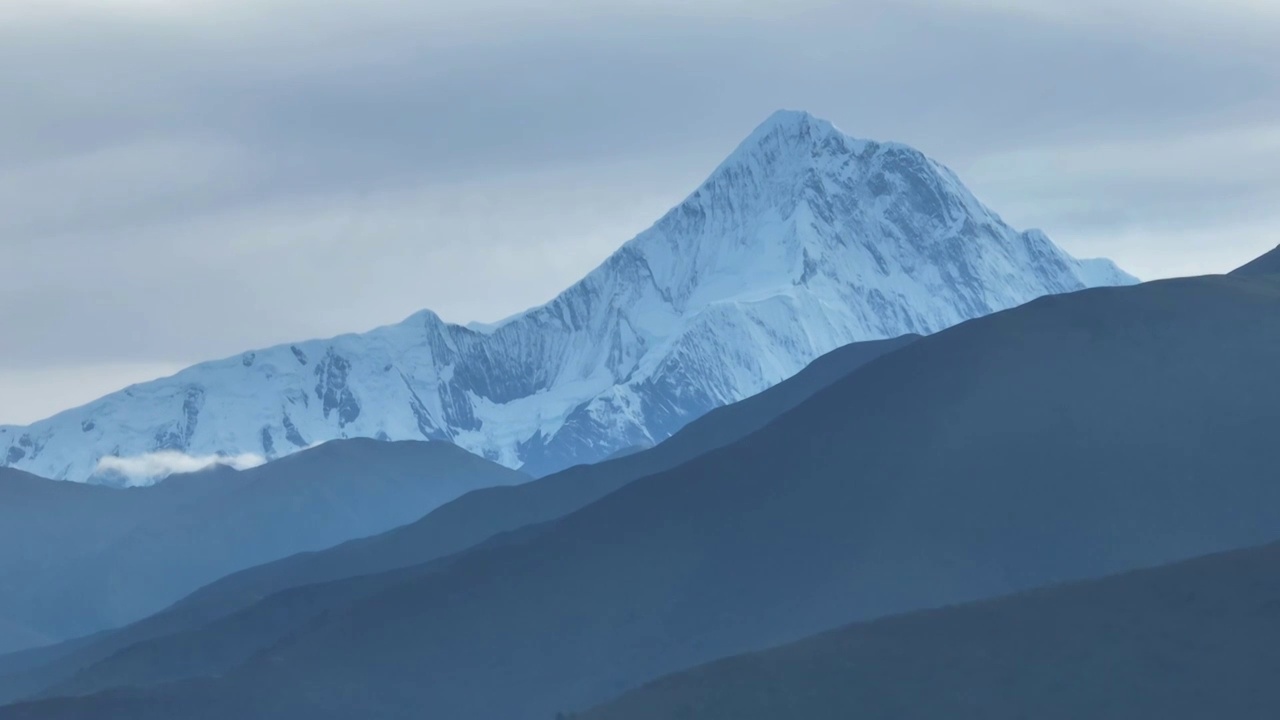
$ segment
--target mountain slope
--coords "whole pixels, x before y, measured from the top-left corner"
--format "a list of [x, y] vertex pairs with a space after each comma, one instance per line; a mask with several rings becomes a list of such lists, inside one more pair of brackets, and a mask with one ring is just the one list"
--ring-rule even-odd
[[1235, 270], [1230, 274], [1237, 275], [1257, 275], [1280, 274], [1280, 247], [1261, 256], [1241, 267]]
[[34, 585], [51, 583], [61, 570], [95, 555], [149, 517], [170, 514], [181, 502], [198, 500], [211, 485], [201, 482], [205, 474], [186, 482], [182, 493], [169, 488], [146, 492], [122, 491], [77, 483], [55, 482], [12, 469], [0, 468], [0, 652], [52, 642], [65, 636], [57, 627], [38, 621], [39, 612], [25, 605]]
[[[529, 477], [474, 456], [450, 444], [417, 442], [381, 443], [366, 439], [332, 442], [248, 471], [224, 469], [175, 477], [159, 486], [122, 490], [63, 483], [45, 483], [106, 499], [84, 513], [103, 519], [87, 528], [61, 504], [47, 505], [28, 519], [51, 533], [84, 539], [79, 551], [56, 549], [29, 563], [19, 559], [1, 570], [9, 584], [0, 602], [3, 615], [54, 639], [66, 639], [131, 622], [161, 609], [195, 589], [231, 572], [303, 551], [324, 548], [352, 538], [375, 534], [410, 521], [471, 489], [524, 482]], [[97, 526], [115, 522], [114, 534], [95, 535]]]
[[0, 428], [0, 463], [56, 478], [82, 480], [94, 473], [99, 457], [173, 450], [197, 455], [255, 453], [273, 458], [336, 437], [449, 440], [479, 455], [539, 475], [658, 441], [709, 409], [747, 397], [794, 374], [817, 356], [849, 342], [931, 332], [1050, 293], [1133, 281], [1107, 261], [1076, 262], [1037, 231], [1018, 233], [976, 200], [950, 171], [909, 147], [855, 140], [807, 114], [783, 111], [767, 119], [687, 199], [552, 301], [493, 326], [449, 325], [428, 310], [370, 333], [279, 346], [193, 367], [170, 378], [138, 385], [25, 428]]
[[1074, 293], [1040, 300], [933, 335], [870, 363], [746, 438], [664, 472], [643, 478], [517, 542], [468, 553], [440, 571], [407, 580], [318, 620], [242, 666], [215, 679], [73, 699], [58, 699], [0, 710], [0, 718], [421, 717], [536, 718], [593, 706], [655, 677], [725, 656], [776, 645], [855, 621], [1109, 574], [1280, 538], [1280, 483], [1276, 483], [1274, 439], [1280, 431], [1280, 322], [1280, 279], [1207, 277]]
[[147, 685], [165, 679], [223, 672], [288, 633], [307, 624], [313, 616], [379, 590], [389, 583], [340, 583], [272, 598], [268, 597], [298, 586], [333, 581], [420, 564], [464, 550], [493, 536], [566, 515], [643, 476], [666, 470], [745, 436], [866, 363], [917, 340], [916, 335], [896, 339], [852, 344], [820, 357], [796, 375], [748, 399], [711, 411], [652, 449], [596, 465], [580, 466], [522, 485], [493, 487], [471, 492], [435, 510], [418, 521], [376, 536], [355, 540], [322, 551], [300, 554], [230, 575], [203, 588], [163, 612], [116, 631], [85, 641], [74, 641], [54, 657], [55, 647], [26, 661], [0, 659], [0, 703], [46, 691], [80, 693], [120, 685]]
[[1275, 545], [1228, 553], [1095, 581], [853, 626], [769, 651], [736, 657], [663, 679], [582, 716], [580, 720], [648, 720], [656, 718], [699, 720], [774, 720], [778, 718], [896, 720], [951, 718], [1009, 719], [1150, 718], [1197, 720], [1210, 717], [1273, 719], [1280, 710], [1280, 687], [1273, 675], [1280, 662], [1280, 551]]
[[561, 517], [609, 494], [635, 479], [667, 470], [751, 434], [826, 387], [869, 362], [914, 342], [919, 336], [850, 344], [820, 357], [795, 376], [742, 401], [709, 412], [654, 448], [595, 465], [576, 466], [531, 483], [507, 487], [498, 486], [477, 490], [435, 510], [420, 520], [375, 537], [355, 540], [319, 553], [301, 555], [245, 571], [207, 587], [187, 602], [208, 602], [218, 596], [260, 597], [282, 587], [318, 582], [415, 564], [460, 551], [494, 535]]

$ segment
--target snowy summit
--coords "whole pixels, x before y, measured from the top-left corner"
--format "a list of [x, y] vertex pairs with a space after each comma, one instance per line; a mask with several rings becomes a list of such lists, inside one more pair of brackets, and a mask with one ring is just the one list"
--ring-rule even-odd
[[191, 367], [169, 378], [137, 385], [27, 427], [0, 427], [0, 463], [56, 479], [85, 480], [98, 473], [101, 458], [131, 458], [169, 451], [185, 455], [277, 457], [333, 438], [444, 439], [503, 464], [541, 474], [661, 440], [703, 412], [762, 391], [838, 345], [914, 332], [925, 334], [1047, 294], [1136, 282], [1107, 260], [1074, 260], [1038, 231], [1018, 232], [974, 198], [951, 171], [908, 146], [853, 139], [805, 112], [781, 111], [766, 119], [689, 197], [553, 301], [493, 325], [453, 326], [427, 310], [369, 333], [281, 345]]

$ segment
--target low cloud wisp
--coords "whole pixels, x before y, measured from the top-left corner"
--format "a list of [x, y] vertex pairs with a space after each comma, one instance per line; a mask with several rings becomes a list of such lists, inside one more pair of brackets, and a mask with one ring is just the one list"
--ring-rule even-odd
[[177, 451], [167, 450], [126, 457], [107, 456], [99, 459], [94, 475], [108, 480], [112, 484], [120, 484], [126, 487], [136, 487], [152, 485], [172, 474], [196, 472], [220, 465], [242, 470], [260, 466], [266, 462], [265, 458], [257, 454], [191, 456]]

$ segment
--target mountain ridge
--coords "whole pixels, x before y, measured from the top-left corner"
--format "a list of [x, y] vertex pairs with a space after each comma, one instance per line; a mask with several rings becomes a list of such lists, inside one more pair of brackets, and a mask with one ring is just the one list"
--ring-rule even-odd
[[851, 342], [931, 332], [1044, 295], [1135, 281], [1107, 261], [1075, 261], [1039, 231], [1017, 232], [970, 194], [950, 170], [905, 145], [852, 139], [806, 112], [778, 111], [751, 133], [691, 195], [550, 302], [489, 326], [449, 325], [428, 309], [366, 333], [275, 346], [195, 366], [163, 380], [137, 385], [24, 428], [0, 426], [0, 463], [59, 479], [81, 480], [93, 474], [101, 457], [171, 450], [195, 455], [256, 453], [271, 458], [338, 437], [448, 440], [484, 457], [538, 476], [605, 457], [623, 448], [656, 443], [708, 410], [750, 396], [792, 375], [817, 356]]
[[1236, 275], [1257, 275], [1280, 274], [1280, 246], [1234, 270], [1229, 274]]
[[695, 717], [701, 720], [892, 718], [1136, 718], [1270, 717], [1280, 700], [1280, 692], [1267, 670], [1280, 662], [1280, 626], [1274, 621], [1280, 593], [1273, 569], [1280, 560], [1280, 546], [1271, 545], [1217, 554], [1089, 581], [1048, 587], [996, 599], [896, 616], [834, 630], [787, 645], [726, 659], [666, 677], [579, 716], [583, 720], [630, 720]]
[[[821, 390], [881, 356], [919, 340], [914, 335], [895, 339], [852, 344], [822, 356], [796, 375], [748, 399], [708, 412], [656, 447], [611, 461], [575, 467], [529, 483], [476, 490], [438, 508], [419, 520], [378, 535], [354, 540], [318, 552], [302, 553], [226, 576], [204, 587], [166, 609], [135, 624], [23, 656], [0, 656], [0, 705], [20, 697], [63, 694], [73, 686], [77, 695], [101, 685], [149, 685], [157, 680], [146, 668], [164, 667], [165, 678], [181, 677], [198, 666], [207, 675], [226, 667], [226, 655], [212, 663], [204, 649], [239, 647], [244, 657], [271, 644], [261, 636], [288, 632], [307, 623], [327, 601], [292, 603], [290, 598], [310, 594], [300, 586], [324, 583], [337, 588], [363, 584], [346, 582], [352, 578], [402, 569], [410, 575], [423, 573], [422, 563], [452, 562], [453, 556], [520, 535], [525, 535], [638, 479], [668, 469], [752, 433]], [[275, 602], [288, 605], [287, 621], [266, 627], [251, 619], [274, 615]], [[192, 641], [202, 650], [194, 653], [181, 648]], [[244, 626], [254, 627], [252, 639], [246, 643]], [[198, 636], [219, 638], [210, 644], [193, 638]]]
[[778, 645], [852, 622], [1124, 571], [1280, 539], [1280, 488], [1274, 481], [1274, 439], [1280, 416], [1273, 399], [1280, 351], [1280, 283], [1277, 279], [1209, 276], [1051, 296], [929, 336], [871, 362], [737, 442], [632, 483], [518, 542], [468, 552], [438, 572], [407, 580], [340, 609], [219, 677], [147, 689], [123, 688], [86, 698], [61, 698], [0, 709], [0, 718], [223, 718], [228, 717], [409, 718], [427, 707], [441, 717], [546, 719], [558, 712], [586, 709], [661, 675], [734, 654]]
[[32, 632], [0, 634], [0, 651], [20, 650], [31, 636], [50, 642], [78, 637], [147, 617], [219, 577], [251, 566], [399, 527], [473, 489], [524, 483], [531, 478], [444, 442], [404, 441], [383, 443], [360, 438], [328, 442], [259, 467], [243, 470], [220, 467], [176, 475], [166, 482], [143, 488], [112, 488], [20, 476], [21, 483], [6, 480], [17, 471], [0, 470], [0, 617]]

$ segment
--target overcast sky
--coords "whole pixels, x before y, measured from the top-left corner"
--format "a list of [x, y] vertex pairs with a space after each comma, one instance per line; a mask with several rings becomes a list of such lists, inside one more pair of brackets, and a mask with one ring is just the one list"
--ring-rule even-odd
[[1077, 256], [1108, 255], [1142, 278], [1227, 271], [1280, 242], [1280, 4], [1273, 0], [842, 0], [467, 0], [285, 0], [0, 0], [0, 422], [27, 422], [188, 364], [279, 342], [367, 329], [430, 307], [453, 321], [493, 320], [549, 299], [684, 197], [766, 115], [780, 107], [810, 110], [854, 136], [911, 143], [956, 170], [978, 196], [1020, 228], [1039, 227]]

